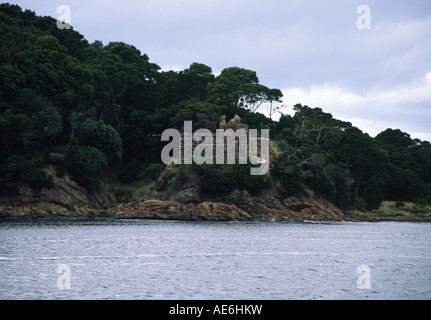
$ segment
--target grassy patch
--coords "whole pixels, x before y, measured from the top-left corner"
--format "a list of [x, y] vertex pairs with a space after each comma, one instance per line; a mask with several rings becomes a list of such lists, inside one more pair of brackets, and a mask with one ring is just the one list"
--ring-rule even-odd
[[383, 201], [379, 209], [367, 212], [353, 211], [347, 213], [353, 217], [365, 220], [383, 220], [406, 221], [427, 221], [431, 222], [431, 206], [420, 206], [411, 202]]
[[142, 181], [139, 187], [137, 187], [135, 191], [133, 193], [133, 200], [140, 200], [147, 196], [150, 196], [154, 190], [154, 187], [156, 182], [155, 180], [151, 180], [145, 179], [147, 180]]
[[121, 182], [118, 178], [113, 177], [109, 177], [105, 183], [106, 189], [110, 191], [116, 198], [118, 202], [122, 202], [137, 201], [141, 200], [147, 196], [150, 196], [153, 192], [156, 181], [152, 179], [145, 179], [137, 181], [130, 183], [125, 183]]

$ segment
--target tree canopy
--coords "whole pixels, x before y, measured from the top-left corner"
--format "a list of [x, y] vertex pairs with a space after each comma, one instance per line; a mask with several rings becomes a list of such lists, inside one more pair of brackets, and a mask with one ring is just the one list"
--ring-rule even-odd
[[[411, 138], [409, 134], [397, 129], [387, 129], [373, 138], [350, 123], [335, 119], [321, 109], [298, 104], [294, 106], [294, 116], [282, 114], [279, 120], [272, 120], [273, 115], [281, 110], [283, 93], [278, 89], [268, 87], [260, 83], [256, 72], [235, 66], [226, 68], [216, 77], [210, 66], [195, 62], [182, 71], [164, 71], [145, 54], [132, 45], [121, 42], [103, 44], [100, 40], [90, 43], [78, 32], [72, 29], [58, 29], [54, 18], [37, 16], [33, 11], [23, 10], [18, 5], [0, 4], [0, 192], [16, 194], [21, 184], [37, 188], [53, 188], [53, 180], [43, 168], [49, 163], [64, 168], [76, 182], [90, 190], [100, 190], [103, 177], [108, 173], [128, 182], [137, 179], [139, 173], [152, 171], [145, 168], [159, 168], [162, 144], [158, 135], [168, 128], [181, 128], [184, 121], [192, 120], [195, 128], [217, 129], [221, 115], [229, 119], [238, 113], [242, 122], [255, 129], [268, 128], [276, 150], [271, 165], [270, 176], [253, 179], [243, 174], [248, 169], [237, 166], [206, 166], [195, 170], [202, 178], [202, 192], [222, 193], [237, 188], [256, 193], [277, 184], [281, 185], [285, 195], [298, 195], [314, 192], [343, 208], [375, 209], [383, 199], [405, 201], [419, 200], [431, 203], [431, 146], [429, 142]], [[65, 157], [55, 156], [55, 150], [65, 150]], [[259, 113], [263, 109], [267, 109], [269, 117]]]

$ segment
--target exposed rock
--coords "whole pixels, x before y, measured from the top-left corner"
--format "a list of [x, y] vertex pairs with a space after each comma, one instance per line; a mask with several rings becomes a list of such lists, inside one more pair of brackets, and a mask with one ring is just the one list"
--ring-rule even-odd
[[226, 117], [227, 116], [223, 115], [220, 117], [219, 128], [222, 129], [226, 130], [227, 129], [232, 129], [235, 131], [239, 129], [246, 129], [244, 130], [248, 131], [248, 125], [244, 124], [241, 123], [241, 118], [236, 114], [235, 113], [234, 117], [227, 122], [226, 121]]
[[235, 190], [221, 198], [209, 198], [201, 199], [198, 183], [192, 172], [187, 171], [187, 180], [181, 183], [174, 180], [178, 168], [168, 168], [160, 177], [156, 185], [157, 192], [155, 199], [147, 199], [137, 202], [129, 202], [118, 206], [113, 196], [105, 192], [88, 192], [66, 176], [59, 178], [54, 175], [55, 168], [48, 168], [54, 178], [55, 188], [51, 189], [36, 190], [25, 187], [21, 187], [19, 196], [15, 197], [0, 195], [0, 217], [17, 216], [110, 216], [120, 218], [166, 219], [177, 220], [219, 220], [223, 221], [234, 220], [268, 219], [283, 220], [288, 219], [311, 220], [344, 220], [345, 216], [342, 211], [328, 201], [321, 199], [297, 198], [284, 198], [274, 189], [267, 190], [257, 196], [253, 196], [246, 191]]
[[175, 196], [171, 199], [173, 200], [183, 204], [192, 203], [197, 203], [201, 202], [199, 192], [197, 187], [196, 186], [192, 186], [192, 187], [182, 190], [175, 194]]
[[284, 204], [287, 209], [288, 210], [294, 213], [296, 217], [305, 219], [318, 220], [344, 220], [345, 218], [344, 212], [330, 202], [324, 199], [320, 199], [316, 200], [312, 199], [291, 197], [284, 200]]
[[187, 169], [187, 180], [184, 182], [179, 182], [174, 179], [179, 168], [173, 167], [167, 167], [158, 179], [155, 186], [155, 189], [158, 193], [158, 198], [162, 200], [170, 200], [185, 204], [190, 203], [197, 203], [201, 202], [198, 183], [199, 179], [194, 176], [193, 172]]
[[55, 176], [55, 167], [50, 167], [46, 169], [54, 177], [54, 188], [38, 190], [23, 186], [19, 189], [19, 195], [15, 196], [0, 195], [0, 216], [23, 216], [27, 215], [36, 216], [67, 215], [67, 216], [80, 215], [113, 215], [118, 207], [114, 197], [105, 192], [90, 192], [79, 186], [67, 176], [61, 177]]
[[184, 220], [238, 220], [251, 219], [251, 217], [244, 211], [235, 206], [224, 203], [216, 203], [208, 202], [183, 204], [173, 201], [164, 201], [156, 199], [151, 199], [138, 202], [120, 205], [117, 212], [116, 217], [125, 218], [142, 218], [151, 219]]
[[184, 204], [170, 200], [149, 199], [138, 202], [119, 205], [116, 217], [127, 218], [161, 219], [190, 220], [237, 220], [270, 219], [283, 220], [290, 219], [313, 220], [344, 220], [344, 216], [343, 212], [331, 204], [324, 201], [320, 202], [316, 200], [307, 199], [289, 198], [283, 201], [285, 204], [280, 203], [278, 199], [272, 199], [266, 204], [262, 198], [243, 197], [239, 197], [232, 201], [236, 204], [231, 203], [211, 202], [192, 203]]

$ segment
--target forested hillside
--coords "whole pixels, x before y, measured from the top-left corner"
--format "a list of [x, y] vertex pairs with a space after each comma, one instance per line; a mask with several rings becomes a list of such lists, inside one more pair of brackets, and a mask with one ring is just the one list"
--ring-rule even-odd
[[[249, 170], [238, 165], [190, 166], [201, 179], [201, 192], [220, 196], [234, 189], [245, 189], [255, 194], [278, 185], [286, 196], [318, 194], [342, 208], [370, 210], [379, 206], [382, 200], [413, 201], [419, 204], [431, 203], [431, 144], [411, 137], [398, 129], [387, 129], [373, 138], [351, 124], [336, 119], [321, 109], [296, 104], [294, 116], [282, 115], [278, 122], [258, 112], [260, 107], [273, 106], [272, 113], [281, 101], [283, 92], [260, 83], [256, 72], [238, 67], [227, 67], [216, 77], [210, 67], [200, 63], [193, 63], [181, 72], [164, 71], [146, 55], [130, 44], [115, 41], [105, 45], [99, 41], [90, 43], [79, 33], [71, 29], [58, 29], [55, 18], [40, 17], [15, 5], [0, 4], [0, 192], [4, 194], [18, 194], [21, 184], [36, 188], [53, 188], [53, 177], [43, 168], [50, 164], [56, 166], [57, 176], [67, 175], [90, 192], [101, 189], [105, 176], [116, 177], [124, 183], [131, 183], [138, 179], [156, 179], [164, 167], [161, 163], [160, 154], [163, 146], [158, 135], [168, 128], [181, 128], [185, 120], [192, 120], [194, 130], [201, 128], [216, 129], [223, 114], [228, 120], [237, 113], [249, 128], [270, 130], [272, 156], [270, 176], [249, 176]], [[185, 172], [180, 170], [177, 179], [185, 179]]]

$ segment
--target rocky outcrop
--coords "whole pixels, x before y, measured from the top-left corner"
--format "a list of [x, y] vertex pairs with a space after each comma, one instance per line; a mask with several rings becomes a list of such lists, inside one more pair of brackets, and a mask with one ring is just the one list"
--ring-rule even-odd
[[235, 205], [253, 216], [261, 218], [282, 219], [299, 219], [322, 220], [344, 220], [344, 214], [341, 210], [331, 203], [321, 198], [303, 198], [293, 197], [283, 198], [273, 189], [262, 192], [259, 196], [251, 196], [248, 192], [235, 190], [226, 197], [226, 202]]
[[199, 184], [199, 179], [193, 172], [193, 171], [186, 168], [187, 172], [187, 177], [186, 181], [177, 181], [176, 176], [177, 172], [178, 172], [175, 168], [167, 167], [157, 180], [155, 187], [156, 193], [157, 191], [156, 197], [161, 200], [169, 200], [181, 203], [182, 204], [194, 203], [198, 203], [202, 202], [201, 195], [200, 197], [198, 182]]
[[168, 167], [160, 176], [156, 183], [154, 199], [149, 199], [138, 202], [120, 205], [117, 216], [122, 217], [177, 219], [188, 220], [227, 220], [270, 219], [331, 220], [345, 220], [344, 213], [330, 202], [320, 198], [304, 198], [292, 197], [286, 198], [279, 192], [277, 187], [262, 192], [258, 195], [253, 195], [243, 190], [235, 190], [222, 197], [213, 197], [206, 195], [201, 195], [199, 191], [199, 179], [192, 170], [186, 168], [187, 180], [179, 183], [175, 178], [177, 171], [176, 167]]
[[[191, 203], [185, 204], [170, 200], [148, 199], [139, 202], [123, 204], [119, 206], [116, 217], [125, 218], [157, 219], [178, 220], [203, 220], [220, 221], [243, 220], [255, 220], [259, 219], [272, 220], [331, 220], [340, 221], [345, 219], [343, 212], [330, 203], [323, 200], [319, 201], [310, 199], [288, 198], [281, 202], [279, 200], [266, 196], [262, 197], [252, 197], [243, 194], [243, 197], [231, 197], [230, 202], [211, 202]], [[265, 199], [270, 201], [266, 202]]]
[[19, 195], [15, 196], [0, 195], [0, 216], [77, 216], [100, 215], [111, 215], [115, 214], [117, 208], [117, 204], [114, 197], [105, 192], [92, 192], [90, 193], [83, 188], [79, 186], [67, 176], [59, 177], [55, 176], [55, 168], [51, 167], [46, 169], [54, 177], [54, 188], [38, 190], [23, 186], [20, 189]]
[[120, 205], [117, 212], [116, 217], [123, 218], [137, 218], [154, 219], [177, 220], [207, 220], [220, 221], [243, 220], [248, 220], [252, 218], [249, 214], [236, 206], [224, 203], [216, 203], [208, 202], [184, 204], [170, 200], [164, 201], [156, 199], [149, 199], [138, 202]]
[[22, 187], [18, 196], [10, 196], [0, 195], [0, 217], [21, 216], [41, 217], [48, 216], [75, 216], [79, 217], [94, 216], [107, 216], [119, 218], [161, 219], [178, 220], [204, 220], [221, 221], [262, 219], [275, 220], [346, 220], [343, 212], [328, 201], [322, 199], [300, 198], [294, 197], [284, 198], [278, 193], [276, 188], [264, 191], [257, 196], [253, 196], [246, 191], [235, 190], [221, 198], [202, 197], [199, 192], [198, 179], [191, 172], [187, 172], [187, 181], [176, 181], [176, 170], [170, 169], [165, 170], [156, 183], [154, 197], [135, 202], [130, 202], [118, 205], [113, 196], [107, 192], [93, 192], [89, 193], [83, 188], [79, 186], [67, 176], [59, 177], [55, 176], [55, 168], [46, 168], [54, 177], [55, 188], [38, 190]]

